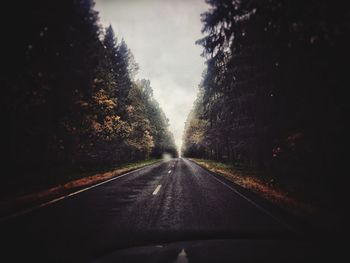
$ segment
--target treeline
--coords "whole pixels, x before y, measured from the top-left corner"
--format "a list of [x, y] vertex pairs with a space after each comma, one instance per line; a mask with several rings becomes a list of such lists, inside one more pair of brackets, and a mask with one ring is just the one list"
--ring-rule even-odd
[[317, 186], [327, 188], [333, 195], [340, 186], [341, 169], [346, 163], [346, 128], [348, 103], [346, 93], [349, 86], [348, 62], [349, 58], [349, 10], [343, 1], [298, 1], [276, 0], [263, 1], [253, 0], [238, 1], [232, 0], [206, 0], [211, 8], [202, 15], [204, 37], [197, 42], [204, 47], [204, 55], [207, 59], [207, 69], [202, 80], [198, 97], [186, 123], [182, 152], [183, 156], [213, 159], [232, 163], [237, 166], [256, 170], [273, 177], [275, 181], [285, 185], [290, 189], [294, 187], [309, 189], [310, 193], [317, 192]]
[[176, 156], [177, 152], [173, 137], [168, 128], [168, 120], [153, 95], [149, 80], [134, 80], [138, 67], [129, 48], [123, 40], [118, 41], [111, 26], [105, 29], [99, 23], [98, 13], [93, 9], [95, 3], [91, 0], [67, 0], [55, 2], [41, 0], [22, 2], [19, 7], [10, 3], [6, 4], [6, 10], [11, 16], [12, 23], [8, 22], [5, 29], [6, 41], [2, 41], [4, 55], [2, 59], [6, 67], [2, 67], [1, 82], [2, 91], [1, 104], [2, 121], [6, 123], [1, 140], [2, 146], [4, 169], [8, 169], [8, 174], [2, 173], [4, 181], [3, 185], [21, 182], [51, 181], [72, 170], [87, 170], [99, 167], [149, 158], [159, 158], [165, 152]]

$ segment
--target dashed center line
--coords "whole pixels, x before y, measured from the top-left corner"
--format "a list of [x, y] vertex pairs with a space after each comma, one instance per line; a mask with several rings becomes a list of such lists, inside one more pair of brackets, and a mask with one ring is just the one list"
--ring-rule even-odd
[[153, 195], [157, 195], [157, 194], [159, 191], [161, 187], [161, 185], [158, 185], [152, 194]]

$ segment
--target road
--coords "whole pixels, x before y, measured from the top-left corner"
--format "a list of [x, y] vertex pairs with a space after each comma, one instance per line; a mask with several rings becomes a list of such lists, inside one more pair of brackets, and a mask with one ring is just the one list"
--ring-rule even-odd
[[64, 261], [84, 261], [99, 257], [119, 248], [188, 240], [237, 238], [286, 238], [294, 235], [293, 231], [285, 224], [251, 199], [240, 193], [234, 186], [224, 179], [213, 175], [185, 158], [178, 158], [148, 166], [52, 204], [23, 215], [13, 218], [1, 223], [2, 239], [7, 238], [2, 246], [3, 252], [11, 254], [13, 258], [24, 255], [28, 258], [45, 258], [49, 260]]

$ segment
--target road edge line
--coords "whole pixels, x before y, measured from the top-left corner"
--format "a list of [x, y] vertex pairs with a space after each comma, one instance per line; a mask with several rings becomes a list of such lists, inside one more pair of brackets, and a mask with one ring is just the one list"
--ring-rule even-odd
[[[296, 232], [294, 233], [300, 234], [300, 231], [297, 230], [289, 224], [287, 223], [283, 220], [277, 217], [267, 210], [246, 196], [238, 190], [231, 186], [227, 183], [217, 178], [216, 176], [220, 176], [221, 179], [227, 180], [226, 178], [209, 170], [206, 169], [195, 162], [191, 160], [187, 159], [186, 160], [194, 164], [206, 172], [212, 178], [219, 182], [241, 197], [264, 213], [272, 218], [280, 224], [282, 225], [291, 231]], [[230, 183], [235, 184], [234, 182], [229, 181]]]
[[60, 201], [76, 195], [94, 188], [117, 179], [121, 178], [125, 176], [143, 169], [156, 164], [158, 164], [161, 162], [157, 162], [149, 165], [147, 165], [120, 175], [114, 177], [90, 186], [73, 192], [56, 198], [38, 205], [34, 206], [30, 208], [27, 208], [13, 214], [0, 218], [0, 223], [1, 223], [13, 218], [30, 213], [39, 209], [50, 205]]

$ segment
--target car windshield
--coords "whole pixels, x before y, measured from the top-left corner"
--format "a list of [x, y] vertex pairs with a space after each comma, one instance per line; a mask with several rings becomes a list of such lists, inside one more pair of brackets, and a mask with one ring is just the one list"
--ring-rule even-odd
[[233, 262], [298, 262], [329, 258], [333, 261], [339, 254], [346, 227], [345, 214], [347, 186], [345, 182], [347, 156], [346, 151], [347, 90], [350, 84], [348, 70], [350, 39], [350, 12], [343, 1], [229, 0], [70, 0], [54, 1], [36, 0], [20, 2], [6, 1], [0, 5], [9, 16], [3, 22], [1, 86], [1, 117], [3, 121], [1, 141], [3, 156], [0, 189], [0, 239], [4, 256], [12, 261], [75, 262]]

